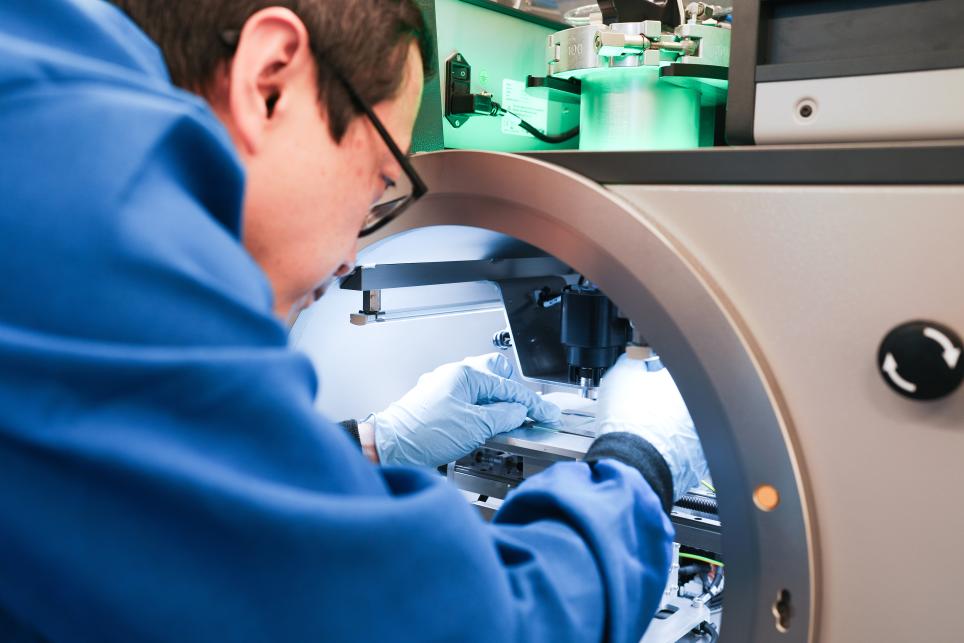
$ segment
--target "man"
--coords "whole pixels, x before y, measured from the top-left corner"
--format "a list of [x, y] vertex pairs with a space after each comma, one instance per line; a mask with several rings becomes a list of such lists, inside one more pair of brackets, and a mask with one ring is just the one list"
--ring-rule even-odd
[[[359, 444], [313, 410], [316, 380], [307, 358], [287, 350], [283, 321], [352, 266], [357, 234], [382, 222], [368, 208], [404, 171], [389, 143], [406, 150], [431, 49], [422, 19], [409, 0], [131, 0], [119, 3], [143, 29], [102, 0], [8, 0], [0, 8], [0, 266], [5, 276], [0, 302], [0, 640], [327, 641], [635, 641], [656, 609], [669, 561], [671, 530], [666, 514], [671, 499], [695, 481], [703, 467], [696, 436], [667, 374], [622, 361], [607, 388], [655, 391], [653, 403], [671, 406], [675, 415], [648, 425], [630, 408], [609, 402], [587, 462], [558, 464], [516, 490], [490, 525], [483, 523], [457, 492], [427, 469], [373, 465], [359, 454]], [[550, 420], [557, 410], [513, 381], [503, 360], [483, 359], [438, 368], [402, 400], [359, 426], [359, 443], [372, 460], [434, 464], [532, 416]], [[206, 99], [175, 89], [170, 80]]]

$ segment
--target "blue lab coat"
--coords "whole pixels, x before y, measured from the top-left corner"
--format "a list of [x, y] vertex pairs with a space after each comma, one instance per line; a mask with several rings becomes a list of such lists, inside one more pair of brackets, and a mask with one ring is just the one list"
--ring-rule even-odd
[[658, 499], [637, 470], [613, 460], [557, 465], [520, 486], [489, 525], [434, 471], [371, 466], [343, 432], [312, 407], [318, 383], [308, 358], [286, 347], [286, 331], [272, 315], [272, 297], [265, 276], [239, 243], [244, 176], [229, 137], [202, 100], [172, 87], [157, 47], [122, 14], [101, 0], [4, 0], [0, 5], [0, 552], [0, 640], [29, 640], [30, 633], [59, 641], [635, 641], [657, 607], [670, 557], [671, 528]]

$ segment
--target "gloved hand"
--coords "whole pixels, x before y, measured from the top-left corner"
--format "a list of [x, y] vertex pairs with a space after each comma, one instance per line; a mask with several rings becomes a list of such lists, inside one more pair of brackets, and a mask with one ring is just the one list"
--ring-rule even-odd
[[694, 425], [683, 400], [668, 370], [658, 365], [658, 370], [648, 370], [646, 360], [629, 358], [625, 353], [604, 376], [599, 390], [597, 413], [597, 427], [600, 434], [618, 431], [630, 432], [647, 440], [661, 455], [669, 467], [673, 481], [674, 499], [678, 499], [709, 476], [708, 467]]
[[520, 427], [528, 416], [539, 422], [557, 422], [561, 415], [560, 409], [520, 383], [509, 379], [512, 375], [513, 366], [502, 354], [492, 353], [441, 366], [419, 378], [416, 386], [384, 411], [372, 415], [365, 420], [374, 426], [375, 444], [381, 463], [438, 466], [460, 458], [483, 444], [491, 436]]

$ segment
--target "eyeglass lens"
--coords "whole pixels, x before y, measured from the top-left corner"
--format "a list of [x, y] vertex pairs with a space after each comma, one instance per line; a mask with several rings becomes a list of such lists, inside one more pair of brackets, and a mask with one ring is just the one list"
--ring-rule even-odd
[[373, 203], [361, 231], [362, 235], [369, 233], [373, 226], [381, 227], [381, 223], [398, 215], [413, 199], [414, 186], [406, 173], [402, 172], [392, 185], [388, 186], [380, 198]]

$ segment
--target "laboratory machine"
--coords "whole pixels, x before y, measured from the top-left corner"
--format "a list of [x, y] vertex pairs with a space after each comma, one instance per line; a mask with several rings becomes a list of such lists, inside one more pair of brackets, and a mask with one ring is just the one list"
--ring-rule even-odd
[[430, 191], [406, 213], [363, 244], [357, 269], [297, 320], [291, 342], [315, 358], [320, 380], [319, 408], [336, 419], [361, 418], [398, 398], [428, 369], [469, 355], [501, 350], [516, 364], [516, 377], [559, 401], [565, 412], [561, 428], [528, 424], [439, 469], [488, 517], [513, 487], [557, 461], [581, 458], [594, 437], [595, 393], [606, 371], [623, 352], [670, 369], [699, 433], [713, 475], [673, 507], [677, 556], [660, 610], [643, 639], [648, 643], [703, 640], [797, 642], [961, 640], [956, 598], [964, 557], [956, 548], [964, 535], [964, 363], [961, 335], [964, 330], [964, 6], [944, 0], [737, 0], [722, 4], [665, 0], [603, 0], [597, 4], [437, 0], [422, 3], [438, 37], [438, 75], [428, 82], [416, 132], [414, 164]]

